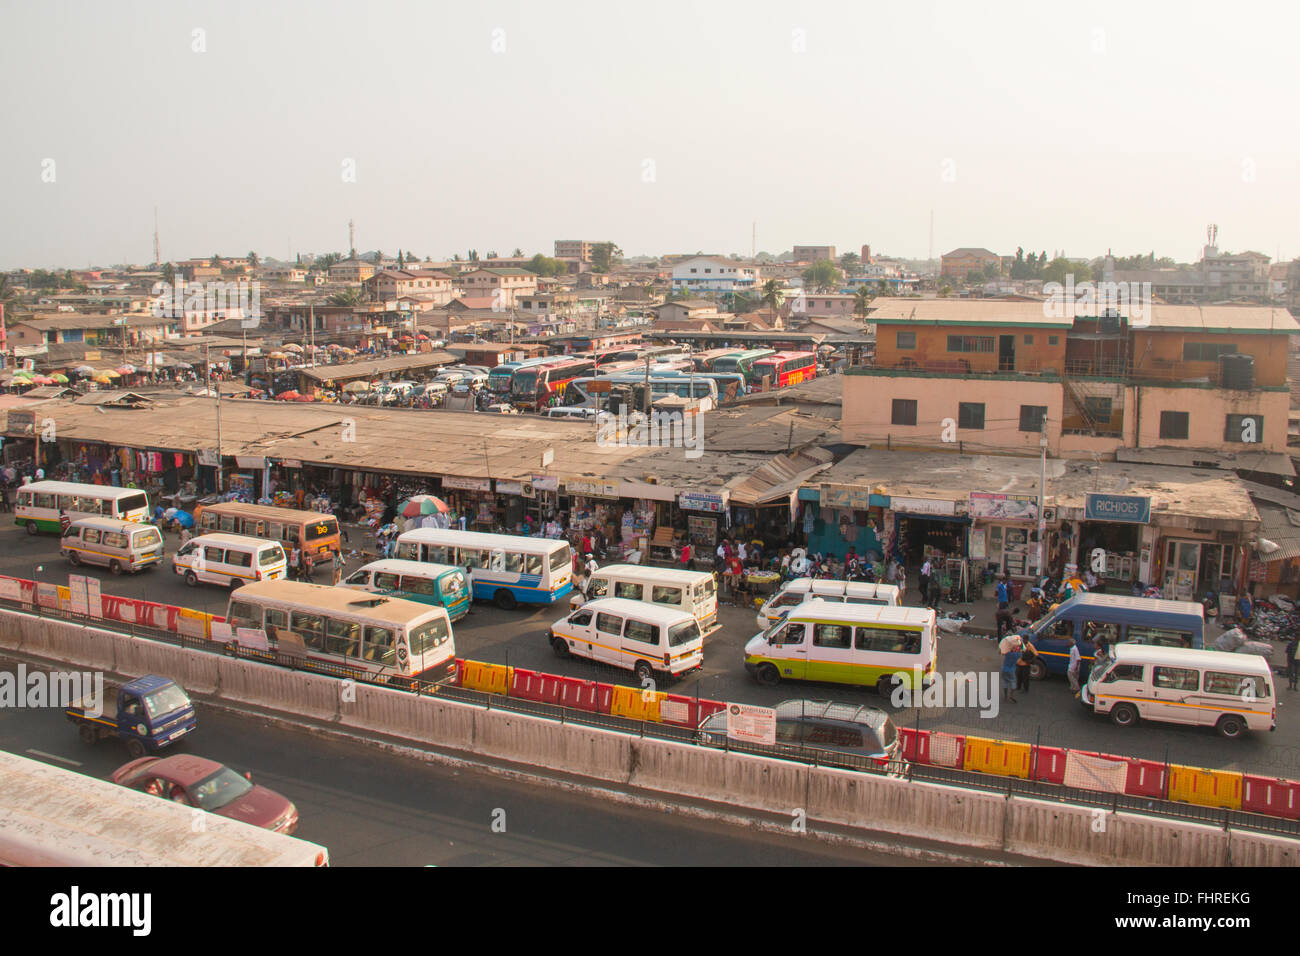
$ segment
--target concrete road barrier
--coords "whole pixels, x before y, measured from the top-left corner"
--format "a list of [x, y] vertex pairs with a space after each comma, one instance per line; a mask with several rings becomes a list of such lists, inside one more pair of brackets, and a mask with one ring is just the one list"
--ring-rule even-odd
[[604, 781], [626, 782], [629, 775], [632, 738], [625, 734], [572, 724], [563, 724], [541, 718], [498, 710], [476, 710], [474, 716], [474, 737], [473, 752], [490, 756], [581, 775]]
[[274, 666], [251, 661], [222, 657], [218, 664], [218, 688], [215, 695], [223, 699], [270, 708], [317, 719], [338, 720], [343, 683], [335, 678], [287, 670]]

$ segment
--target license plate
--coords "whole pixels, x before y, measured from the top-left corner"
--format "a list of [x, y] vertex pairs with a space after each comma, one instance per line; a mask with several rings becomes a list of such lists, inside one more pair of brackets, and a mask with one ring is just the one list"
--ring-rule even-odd
[[169, 741], [174, 740], [188, 732], [187, 728], [183, 728], [171, 734], [168, 738]]

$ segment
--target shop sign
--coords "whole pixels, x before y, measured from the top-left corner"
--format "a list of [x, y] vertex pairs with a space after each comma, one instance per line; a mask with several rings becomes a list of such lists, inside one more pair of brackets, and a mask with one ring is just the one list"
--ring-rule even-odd
[[820, 487], [820, 505], [824, 508], [847, 510], [864, 511], [870, 509], [870, 489], [864, 485], [851, 485], [823, 483]]
[[266, 458], [259, 456], [236, 456], [236, 463], [239, 468], [266, 468]]
[[495, 489], [496, 493], [500, 494], [519, 495], [523, 493], [522, 482], [497, 479], [495, 482]]
[[532, 482], [535, 491], [557, 492], [559, 483], [558, 478], [554, 476], [536, 475], [532, 475]]
[[619, 495], [619, 487], [617, 482], [609, 482], [592, 479], [565, 479], [564, 483], [567, 494], [571, 496], [617, 499]]
[[206, 466], [216, 467], [219, 461], [219, 457], [215, 449], [201, 449], [196, 452], [197, 461], [199, 465]]
[[687, 492], [680, 495], [678, 501], [680, 509], [716, 513], [721, 513], [725, 507], [725, 500], [723, 496], [719, 495]]
[[441, 482], [443, 489], [453, 489], [486, 492], [491, 490], [491, 484], [490, 479], [485, 479], [450, 476], [443, 476]]
[[950, 516], [956, 513], [955, 502], [947, 499], [918, 498], [891, 496], [890, 505], [893, 511], [908, 514]]
[[969, 513], [973, 517], [1012, 520], [1033, 521], [1038, 519], [1037, 495], [1017, 495], [971, 492], [969, 497], [970, 501]]
[[303, 468], [301, 460], [286, 460], [281, 460], [280, 464], [282, 467], [295, 469], [299, 469]]
[[1086, 510], [1086, 520], [1093, 520], [1147, 524], [1150, 517], [1150, 498], [1145, 496], [1131, 496], [1091, 493], [1087, 495]]

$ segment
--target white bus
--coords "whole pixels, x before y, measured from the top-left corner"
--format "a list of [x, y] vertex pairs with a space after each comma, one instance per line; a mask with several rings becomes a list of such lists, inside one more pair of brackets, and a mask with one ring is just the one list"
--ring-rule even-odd
[[113, 518], [122, 521], [145, 522], [149, 521], [149, 507], [146, 493], [140, 490], [101, 485], [51, 481], [39, 481], [21, 486], [17, 492], [14, 507], [15, 524], [26, 527], [28, 533], [34, 535], [42, 531], [62, 534], [61, 513], [73, 520], [89, 517]]
[[342, 588], [288, 581], [252, 581], [231, 594], [226, 619], [232, 633], [229, 639], [242, 646], [339, 665], [366, 676], [385, 678], [394, 683], [433, 672], [440, 676], [451, 668], [455, 659], [454, 639], [450, 621], [445, 608]]
[[0, 750], [0, 866], [130, 867], [151, 866], [328, 866], [328, 851], [322, 846], [214, 814], [204, 814], [202, 830], [194, 830], [194, 809], [81, 774]]
[[397, 558], [464, 567], [468, 573], [474, 599], [491, 600], [504, 609], [512, 609], [520, 603], [550, 604], [565, 597], [572, 589], [572, 556], [568, 542], [555, 539], [438, 529], [418, 528], [400, 534], [397, 544]]

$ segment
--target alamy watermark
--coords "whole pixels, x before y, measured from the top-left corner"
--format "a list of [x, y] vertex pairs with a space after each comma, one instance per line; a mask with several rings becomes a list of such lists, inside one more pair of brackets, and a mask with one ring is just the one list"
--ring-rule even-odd
[[596, 442], [599, 447], [637, 447], [684, 448], [686, 459], [697, 459], [703, 455], [703, 416], [697, 414], [685, 415], [680, 411], [655, 410], [648, 414], [637, 411], [629, 411], [625, 405], [617, 414], [605, 411], [598, 414]]
[[178, 278], [171, 284], [161, 281], [154, 283], [151, 290], [154, 298], [149, 307], [153, 317], [183, 319], [186, 315], [205, 314], [210, 315], [224, 312], [237, 313], [243, 328], [255, 328], [259, 326], [262, 313], [260, 305], [260, 281], [243, 279], [234, 281], [185, 282]]
[[894, 687], [890, 697], [891, 704], [896, 708], [917, 706], [943, 709], [977, 707], [982, 718], [996, 718], [999, 712], [999, 698], [998, 694], [999, 674], [995, 672], [953, 672], [938, 675], [928, 685], [924, 683], [924, 676], [921, 668], [914, 668], [910, 675], [903, 671], [893, 673]]
[[1044, 282], [1043, 291], [1047, 297], [1043, 304], [1045, 316], [1051, 318], [1066, 318], [1065, 305], [1070, 302], [1074, 306], [1073, 315], [1090, 314], [1100, 316], [1110, 313], [1127, 316], [1130, 328], [1142, 328], [1150, 325], [1152, 302], [1152, 283], [1103, 281], [1096, 283], [1086, 280], [1076, 284], [1073, 274], [1067, 274], [1064, 283]]
[[0, 708], [66, 708], [79, 705], [85, 708], [85, 714], [93, 719], [103, 715], [104, 690], [103, 672], [28, 672], [25, 664], [18, 664], [15, 673], [0, 672]]

